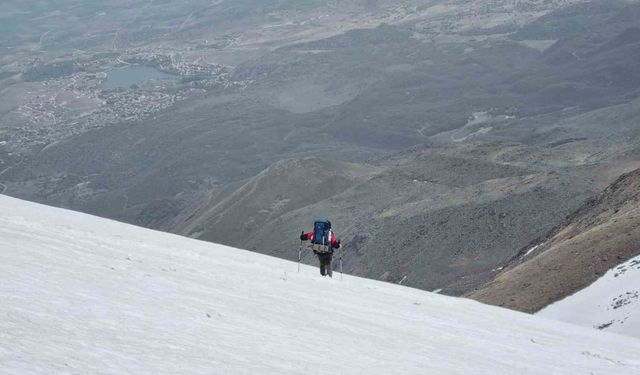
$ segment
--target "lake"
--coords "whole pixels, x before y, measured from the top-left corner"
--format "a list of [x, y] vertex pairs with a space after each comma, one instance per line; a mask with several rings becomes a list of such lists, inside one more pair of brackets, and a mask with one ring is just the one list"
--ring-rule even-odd
[[107, 89], [124, 88], [128, 88], [132, 85], [136, 84], [137, 85], [148, 80], [172, 80], [177, 78], [177, 76], [165, 73], [153, 67], [143, 66], [130, 66], [123, 68], [115, 68], [106, 72], [107, 75], [101, 86]]

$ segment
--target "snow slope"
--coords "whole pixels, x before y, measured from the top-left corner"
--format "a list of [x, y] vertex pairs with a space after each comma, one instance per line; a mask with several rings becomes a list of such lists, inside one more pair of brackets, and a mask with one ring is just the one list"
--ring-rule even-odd
[[391, 284], [352, 277], [329, 279], [320, 277], [316, 268], [303, 266], [298, 274], [294, 263], [241, 250], [134, 227], [117, 222], [0, 196], [0, 374], [13, 374], [329, 374], [640, 374], [639, 340], [507, 310]]
[[541, 310], [537, 315], [545, 317], [583, 325], [640, 338], [640, 255], [612, 269], [591, 285], [576, 293]]

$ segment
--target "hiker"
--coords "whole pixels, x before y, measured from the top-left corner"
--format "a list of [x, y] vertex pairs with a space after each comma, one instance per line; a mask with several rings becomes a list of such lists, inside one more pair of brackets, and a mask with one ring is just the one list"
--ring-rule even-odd
[[314, 222], [314, 230], [310, 232], [306, 233], [303, 230], [300, 236], [300, 241], [308, 241], [307, 245], [318, 257], [320, 264], [320, 272], [322, 276], [329, 275], [327, 276], [332, 277], [332, 268], [331, 263], [334, 250], [341, 248], [340, 240], [336, 238], [331, 228], [331, 221], [324, 219], [319, 219]]

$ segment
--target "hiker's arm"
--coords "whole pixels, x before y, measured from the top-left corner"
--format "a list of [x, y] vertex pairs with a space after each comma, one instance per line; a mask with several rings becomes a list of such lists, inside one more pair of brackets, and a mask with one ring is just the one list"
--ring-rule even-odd
[[333, 249], [338, 249], [342, 246], [341, 245], [340, 239], [336, 239], [338, 240], [334, 240], [331, 245]]
[[303, 231], [302, 231], [300, 236], [300, 240], [302, 241], [306, 241], [310, 239], [311, 235], [313, 232], [306, 233]]

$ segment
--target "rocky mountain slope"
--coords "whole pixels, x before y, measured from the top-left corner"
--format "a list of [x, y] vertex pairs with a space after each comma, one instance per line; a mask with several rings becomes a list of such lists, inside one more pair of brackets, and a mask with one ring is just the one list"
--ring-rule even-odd
[[552, 303], [577, 292], [597, 280], [608, 271], [640, 254], [640, 190], [640, 169], [623, 175], [601, 193], [586, 203], [578, 210], [567, 218], [567, 222], [551, 232], [537, 243], [532, 243], [530, 248], [525, 248], [510, 265], [492, 280], [468, 296], [483, 302], [528, 312], [535, 312]]
[[[166, 221], [160, 228], [200, 239], [221, 241], [226, 244], [288, 259], [296, 259], [298, 246], [297, 237], [301, 230], [308, 230], [315, 217], [329, 217], [342, 240], [345, 269], [354, 274], [429, 289], [442, 289], [445, 293], [458, 294], [470, 289], [495, 275], [495, 269], [507, 263], [520, 249], [549, 231], [593, 193], [590, 188], [607, 184], [611, 176], [639, 163], [633, 161], [611, 165], [564, 168], [560, 173], [542, 166], [537, 170], [522, 168], [514, 158], [508, 163], [489, 160], [504, 149], [504, 144], [479, 144], [474, 147], [417, 147], [371, 164], [340, 164], [316, 158], [279, 162], [243, 184], [229, 186], [224, 193], [216, 192], [192, 202], [193, 209], [188, 209], [175, 219]], [[528, 158], [537, 153], [544, 159], [548, 150], [516, 147], [511, 155], [524, 155]], [[304, 261], [312, 264], [316, 262], [311, 254], [305, 254]], [[600, 181], [592, 181], [592, 175], [602, 173]]]

